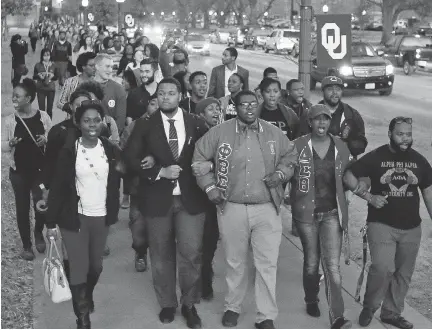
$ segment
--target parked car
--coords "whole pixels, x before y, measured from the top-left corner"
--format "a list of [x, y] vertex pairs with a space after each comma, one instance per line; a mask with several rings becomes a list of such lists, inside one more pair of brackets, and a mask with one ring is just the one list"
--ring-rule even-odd
[[205, 39], [203, 35], [194, 33], [192, 34], [188, 34], [185, 38], [185, 49], [187, 50], [189, 54], [198, 54], [208, 56], [210, 56], [209, 42]]
[[275, 29], [267, 38], [264, 47], [265, 52], [268, 53], [271, 49], [276, 53], [283, 51], [290, 53], [296, 52], [298, 51], [298, 47], [300, 36], [300, 30], [284, 29]]
[[338, 75], [343, 81], [346, 89], [364, 90], [373, 91], [378, 91], [380, 95], [389, 96], [392, 92], [394, 81], [394, 68], [390, 61], [379, 56], [371, 45], [365, 42], [357, 41], [353, 41], [351, 48], [352, 56], [351, 63], [342, 63], [336, 68], [322, 67], [318, 65], [317, 58], [317, 47], [316, 42], [313, 46], [311, 56], [312, 60], [311, 75], [311, 89], [315, 88], [317, 82], [321, 82], [324, 77], [327, 76], [329, 69], [336, 69]]
[[406, 75], [410, 75], [417, 70], [432, 71], [432, 38], [430, 37], [418, 35], [396, 35], [389, 40], [384, 47], [379, 50], [380, 54], [391, 62], [397, 67], [403, 67], [403, 70]]

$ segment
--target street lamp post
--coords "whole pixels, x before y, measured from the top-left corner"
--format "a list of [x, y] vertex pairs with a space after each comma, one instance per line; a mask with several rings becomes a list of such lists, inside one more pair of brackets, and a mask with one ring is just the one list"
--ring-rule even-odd
[[304, 97], [308, 99], [310, 96], [310, 72], [311, 68], [310, 57], [310, 46], [309, 42], [311, 37], [312, 13], [312, 9], [311, 0], [301, 0], [300, 17], [300, 43], [299, 66], [299, 80], [303, 83], [305, 88], [304, 93]]
[[87, 10], [86, 10], [89, 4], [89, 1], [87, 0], [82, 0], [83, 14], [83, 21], [84, 27], [87, 27]]
[[121, 9], [121, 4], [126, 0], [116, 0], [116, 1], [118, 4], [118, 33], [120, 32], [123, 25], [123, 17]]

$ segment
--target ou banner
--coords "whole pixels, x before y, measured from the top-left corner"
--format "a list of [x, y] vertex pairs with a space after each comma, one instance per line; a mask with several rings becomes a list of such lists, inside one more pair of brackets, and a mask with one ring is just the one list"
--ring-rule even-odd
[[337, 68], [342, 64], [347, 65], [351, 65], [351, 43], [352, 39], [351, 32], [351, 14], [342, 14], [338, 15], [316, 15], [317, 25], [317, 61], [318, 67], [325, 68]]
[[132, 14], [130, 13], [126, 13], [124, 17], [124, 20], [127, 28], [133, 28], [135, 25], [135, 20]]

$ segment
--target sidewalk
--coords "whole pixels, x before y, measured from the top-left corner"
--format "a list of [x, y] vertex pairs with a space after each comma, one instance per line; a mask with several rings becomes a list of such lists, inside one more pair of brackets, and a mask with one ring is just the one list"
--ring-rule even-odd
[[[178, 309], [175, 321], [168, 325], [161, 324], [158, 319], [159, 307], [156, 300], [151, 280], [151, 272], [137, 273], [134, 268], [134, 253], [131, 247], [131, 240], [128, 225], [128, 210], [120, 210], [120, 222], [112, 227], [108, 240], [112, 255], [104, 259], [104, 270], [95, 292], [95, 301], [96, 311], [91, 317], [93, 328], [165, 328], [170, 329], [187, 327]], [[304, 295], [302, 285], [302, 255], [300, 241], [289, 234], [290, 218], [284, 211], [284, 235], [280, 250], [277, 291], [278, 295], [279, 315], [274, 325], [279, 328], [329, 328], [328, 311], [323, 284], [320, 293], [320, 307], [322, 316], [316, 319], [306, 315], [303, 299]], [[63, 328], [70, 329], [75, 328], [75, 318], [70, 301], [59, 304], [53, 304], [43, 290], [41, 266], [43, 256], [39, 254], [35, 264], [34, 283], [34, 328]], [[215, 258], [215, 278], [214, 283], [215, 297], [212, 302], [202, 302], [196, 307], [202, 319], [204, 328], [223, 328], [221, 324], [225, 289], [223, 252], [219, 246]], [[359, 328], [358, 321], [361, 305], [354, 300], [354, 292], [360, 268], [353, 263], [347, 267], [342, 261], [341, 265], [344, 284], [344, 297], [346, 312], [345, 316], [353, 322], [353, 328]], [[250, 292], [245, 300], [243, 313], [240, 318], [238, 328], [253, 328], [255, 320], [254, 290], [251, 282]], [[415, 328], [432, 328], [432, 323], [412, 308], [406, 305], [404, 315], [409, 321], [414, 322]], [[390, 328], [375, 318], [369, 328]]]

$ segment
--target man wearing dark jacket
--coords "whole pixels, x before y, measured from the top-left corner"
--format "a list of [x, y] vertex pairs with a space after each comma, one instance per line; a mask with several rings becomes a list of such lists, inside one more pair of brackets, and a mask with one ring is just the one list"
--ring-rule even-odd
[[333, 76], [327, 76], [321, 81], [324, 99], [318, 103], [328, 105], [332, 114], [332, 118], [329, 131], [332, 135], [339, 136], [342, 140], [346, 142], [351, 153], [355, 157], [365, 152], [368, 142], [365, 136], [365, 127], [364, 122], [359, 112], [347, 104], [341, 101], [344, 86], [342, 81], [339, 77]]
[[[138, 119], [124, 150], [125, 161], [129, 168], [139, 176], [140, 180], [139, 190], [140, 208], [148, 227], [148, 232], [153, 282], [156, 294], [161, 310], [158, 317], [163, 324], [173, 322], [178, 304], [176, 289], [177, 265], [181, 290], [182, 314], [189, 328], [202, 328], [201, 320], [194, 305], [200, 301], [200, 294], [202, 255], [202, 243], [207, 199], [205, 193], [201, 191], [192, 172], [192, 159], [195, 143], [208, 130], [204, 122], [197, 117], [182, 111], [179, 106], [181, 88], [179, 82], [173, 78], [162, 79], [157, 88], [157, 93], [159, 108], [148, 120]], [[145, 152], [151, 155], [155, 158], [155, 165], [150, 169], [143, 169], [140, 164]]]
[[69, 58], [72, 56], [72, 47], [70, 42], [66, 40], [66, 31], [60, 31], [59, 36], [59, 40], [54, 42], [52, 50], [53, 61], [55, 62], [58, 68], [59, 72], [59, 83], [62, 87], [66, 78], [66, 73], [67, 71]]

